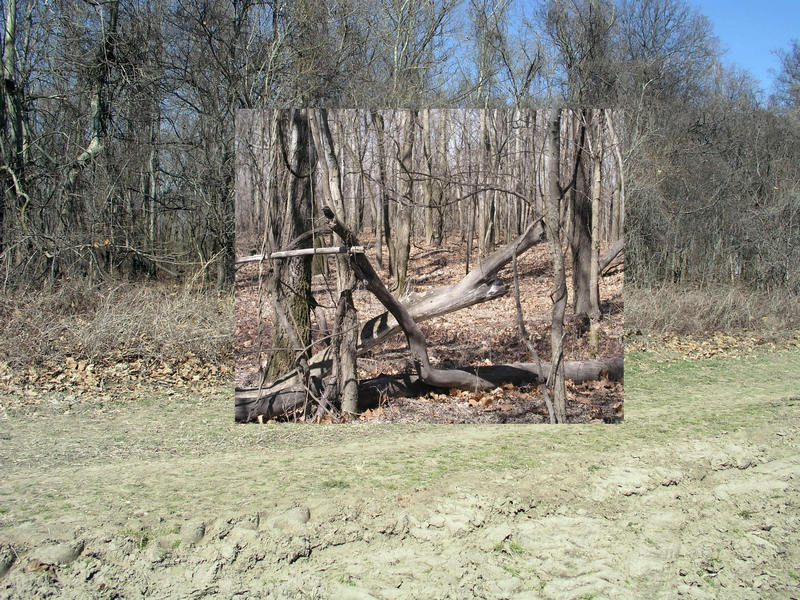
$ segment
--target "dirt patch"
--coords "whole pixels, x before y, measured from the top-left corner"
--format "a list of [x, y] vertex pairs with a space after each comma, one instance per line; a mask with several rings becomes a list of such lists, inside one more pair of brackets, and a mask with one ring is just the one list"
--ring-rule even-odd
[[794, 350], [735, 358], [655, 362], [645, 352], [628, 355], [626, 423], [610, 427], [370, 425], [328, 426], [235, 426], [229, 414], [231, 388], [206, 389], [196, 394], [171, 394], [154, 387], [151, 398], [131, 402], [122, 397], [61, 412], [6, 409], [0, 427], [0, 598], [258, 597], [271, 598], [629, 598], [685, 596], [691, 598], [797, 598], [800, 545], [800, 388], [785, 376], [798, 371], [800, 355]]

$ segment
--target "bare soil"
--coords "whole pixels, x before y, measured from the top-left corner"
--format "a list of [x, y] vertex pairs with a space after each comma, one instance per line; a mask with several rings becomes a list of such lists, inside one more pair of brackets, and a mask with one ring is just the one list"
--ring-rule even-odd
[[[511, 270], [510, 265], [499, 273], [510, 291], [504, 297], [424, 322], [420, 326], [427, 339], [431, 363], [438, 368], [444, 368], [534, 361], [519, 336]], [[519, 388], [508, 387], [491, 395], [463, 393], [446, 396], [434, 393], [421, 398], [395, 398], [361, 416], [361, 420], [380, 423], [540, 423], [548, 420], [544, 398], [537, 386]], [[268, 356], [272, 332], [271, 314], [265, 291], [259, 284], [259, 265], [252, 262], [237, 271], [235, 307], [236, 317], [236, 386], [244, 388], [259, 386], [258, 364]], [[537, 352], [544, 363], [550, 360], [549, 330], [552, 306], [549, 295], [552, 289], [552, 268], [547, 244], [540, 243], [519, 258], [520, 296], [527, 330], [534, 338]], [[411, 280], [409, 293], [421, 293], [457, 282], [466, 274], [463, 244], [454, 238], [439, 248], [412, 247], [409, 269]], [[597, 422], [599, 413], [612, 414], [615, 410], [599, 408], [617, 405], [620, 415], [623, 401], [623, 382], [603, 381], [568, 387], [568, 418], [571, 423]], [[617, 272], [601, 280], [600, 296], [604, 313], [599, 357], [620, 356], [623, 352], [623, 272]], [[359, 358], [359, 379], [366, 379], [382, 374], [413, 373], [404, 336], [398, 335]], [[571, 303], [567, 309], [564, 348], [566, 360], [589, 359], [585, 324], [571, 315]], [[313, 290], [318, 303], [326, 308], [328, 322], [332, 324], [336, 285], [335, 272], [326, 277], [321, 274], [314, 275]], [[385, 310], [370, 293], [362, 289], [353, 294], [361, 323]], [[388, 281], [388, 271], [379, 268], [371, 244], [366, 253], [381, 275]], [[318, 324], [313, 322], [315, 341], [320, 339]], [[259, 305], [263, 313], [259, 322]], [[318, 341], [315, 351], [323, 347]], [[475, 269], [475, 256], [470, 262]]]
[[4, 392], [0, 399], [0, 598], [420, 598], [508, 599], [675, 598], [787, 599], [800, 597], [800, 392], [795, 375], [800, 367], [800, 350], [794, 346], [772, 351], [761, 347], [740, 356], [692, 359], [653, 347], [627, 354], [626, 421], [618, 425], [525, 426], [345, 425], [236, 425], [231, 421], [231, 386], [179, 390], [155, 383], [134, 395], [125, 387], [108, 388], [104, 401], [79, 402], [56, 390], [25, 396]]

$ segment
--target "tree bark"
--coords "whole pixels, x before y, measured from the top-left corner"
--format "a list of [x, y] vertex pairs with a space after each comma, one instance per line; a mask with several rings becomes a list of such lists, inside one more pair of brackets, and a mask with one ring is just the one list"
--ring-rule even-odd
[[439, 111], [439, 121], [438, 134], [439, 150], [437, 161], [440, 178], [437, 182], [436, 189], [433, 244], [438, 247], [441, 246], [444, 236], [444, 215], [447, 208], [446, 197], [446, 181], [449, 176], [449, 165], [447, 157], [448, 139], [448, 118], [450, 111], [445, 109]]
[[590, 284], [590, 269], [592, 244], [591, 233], [591, 190], [586, 181], [585, 164], [585, 158], [589, 153], [585, 151], [584, 146], [586, 142], [586, 127], [589, 120], [588, 111], [583, 111], [580, 121], [580, 149], [576, 155], [575, 174], [572, 191], [572, 220], [571, 239], [573, 302], [575, 315], [587, 316], [591, 313]]
[[[477, 220], [478, 232], [478, 261], [482, 260], [487, 254], [493, 242], [493, 203], [494, 195], [492, 191], [487, 190], [478, 193], [478, 216]], [[489, 130], [488, 115], [489, 109], [485, 108], [480, 111], [480, 134], [481, 138], [479, 160], [478, 184], [488, 188], [490, 183], [490, 171], [493, 165], [491, 135]]]
[[612, 207], [611, 228], [610, 235], [612, 239], [617, 239], [620, 235], [623, 229], [625, 187], [624, 164], [617, 134], [614, 125], [610, 109], [605, 111], [606, 125], [610, 134], [612, 146], [617, 165], [617, 183]]
[[394, 266], [394, 248], [392, 242], [390, 221], [389, 214], [389, 202], [386, 165], [385, 136], [385, 123], [382, 115], [376, 111], [372, 110], [371, 115], [372, 121], [376, 131], [376, 138], [378, 154], [378, 164], [379, 176], [378, 180], [379, 186], [379, 202], [380, 224], [377, 226], [383, 228], [383, 237], [387, 247], [388, 255], [387, 267], [390, 273], [393, 273]]
[[[265, 374], [266, 380], [272, 380], [292, 369], [297, 359], [294, 346], [298, 343], [306, 354], [311, 341], [309, 296], [311, 281], [310, 258], [306, 256], [298, 256], [273, 262], [273, 277], [275, 281], [275, 301], [287, 316], [288, 328], [276, 322], [273, 337], [273, 351]], [[291, 173], [289, 179], [286, 204], [280, 231], [280, 246], [286, 246], [308, 228], [311, 214], [310, 197], [310, 158], [308, 150], [309, 129], [307, 116], [303, 110], [292, 110], [290, 114], [290, 143], [288, 154]], [[309, 239], [301, 242], [301, 247], [309, 247]], [[292, 337], [296, 337], [296, 344], [292, 342]]]
[[342, 412], [348, 414], [355, 414], [358, 409], [358, 388], [356, 348], [357, 344], [358, 322], [357, 312], [353, 303], [352, 294], [352, 288], [341, 290], [337, 314], [337, 322], [339, 326], [337, 343], [338, 361], [338, 372], [336, 373]]
[[433, 190], [434, 186], [433, 175], [433, 158], [430, 119], [430, 109], [426, 108], [422, 110], [422, 117], [423, 155], [427, 177], [424, 182], [423, 188], [424, 194], [424, 204], [425, 226], [424, 232], [426, 245], [430, 246], [433, 242], [434, 236], [434, 211]]
[[0, 141], [0, 147], [6, 150], [0, 160], [7, 161], [3, 172], [4, 194], [8, 199], [0, 197], [0, 253], [11, 240], [6, 238], [5, 231], [7, 225], [5, 208], [6, 204], [10, 207], [15, 205], [19, 208], [21, 229], [25, 227], [24, 218], [27, 203], [25, 191], [24, 158], [24, 145], [23, 110], [20, 90], [17, 84], [16, 73], [17, 68], [16, 39], [17, 0], [9, 0], [6, 11], [3, 36], [2, 87], [0, 91], [2, 102], [0, 113], [0, 132], [5, 135], [7, 122], [10, 122], [10, 148], [5, 149], [5, 140]]

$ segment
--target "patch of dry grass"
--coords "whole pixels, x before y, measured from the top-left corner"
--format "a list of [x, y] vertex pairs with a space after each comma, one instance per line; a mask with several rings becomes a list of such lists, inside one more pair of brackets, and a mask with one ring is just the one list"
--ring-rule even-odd
[[725, 332], [758, 331], [766, 333], [786, 332], [800, 328], [800, 299], [786, 292], [775, 292], [769, 293], [749, 290], [735, 286], [725, 286], [690, 289], [673, 286], [665, 286], [657, 288], [639, 288], [627, 286], [625, 290], [625, 329], [627, 333], [660, 334], [668, 333], [689, 334], [698, 334], [710, 332]]
[[233, 296], [189, 290], [179, 286], [117, 282], [93, 284], [83, 280], [66, 281], [54, 291], [25, 292], [0, 298], [0, 353], [11, 367], [17, 368], [62, 360], [68, 356], [103, 363], [105, 357], [127, 360], [136, 359], [171, 362], [179, 362], [192, 355], [204, 361], [215, 363], [230, 360], [233, 355]]

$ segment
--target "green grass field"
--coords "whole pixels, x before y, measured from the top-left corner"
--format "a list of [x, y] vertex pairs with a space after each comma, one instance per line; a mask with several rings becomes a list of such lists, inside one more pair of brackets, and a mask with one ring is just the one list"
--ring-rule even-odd
[[[234, 425], [229, 387], [193, 393], [154, 388], [134, 399], [110, 389], [111, 402], [68, 407], [57, 393], [0, 414], [0, 571], [0, 597], [26, 597], [35, 589], [47, 589], [58, 597], [102, 596], [111, 590], [123, 597], [232, 597], [240, 592], [263, 597], [442, 598], [620, 598], [665, 597], [786, 598], [799, 595], [796, 564], [800, 564], [800, 435], [800, 351], [756, 351], [746, 356], [688, 361], [667, 352], [634, 352], [626, 355], [625, 423], [606, 426], [366, 426]], [[48, 552], [71, 545], [81, 549], [76, 557], [48, 564]]]

